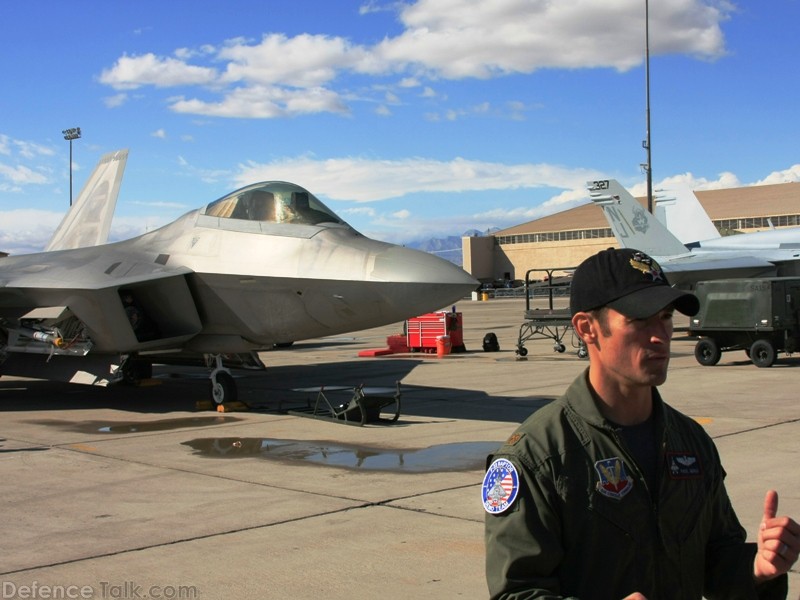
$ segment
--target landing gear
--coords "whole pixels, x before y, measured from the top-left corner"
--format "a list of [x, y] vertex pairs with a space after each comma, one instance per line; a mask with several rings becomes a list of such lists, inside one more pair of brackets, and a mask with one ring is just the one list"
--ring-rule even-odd
[[211, 373], [210, 378], [211, 401], [216, 405], [220, 405], [227, 403], [236, 402], [238, 395], [238, 390], [234, 379], [230, 372], [227, 368], [223, 367], [221, 355], [214, 355], [215, 367]]

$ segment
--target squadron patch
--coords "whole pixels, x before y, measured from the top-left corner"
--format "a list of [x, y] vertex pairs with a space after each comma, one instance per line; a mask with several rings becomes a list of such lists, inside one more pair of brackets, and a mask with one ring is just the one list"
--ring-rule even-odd
[[668, 453], [667, 456], [669, 477], [672, 479], [697, 479], [702, 477], [702, 466], [698, 458], [695, 454], [685, 453]]
[[514, 465], [506, 459], [497, 459], [489, 467], [483, 481], [482, 488], [482, 499], [485, 511], [491, 514], [499, 514], [510, 508], [519, 493], [519, 475]]
[[633, 486], [633, 479], [627, 474], [624, 463], [619, 457], [616, 457], [595, 462], [595, 468], [599, 477], [596, 488], [599, 493], [610, 498], [617, 500], [621, 499], [630, 492]]

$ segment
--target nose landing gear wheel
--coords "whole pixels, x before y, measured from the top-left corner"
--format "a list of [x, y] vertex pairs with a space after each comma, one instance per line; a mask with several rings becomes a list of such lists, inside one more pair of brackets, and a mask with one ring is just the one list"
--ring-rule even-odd
[[220, 405], [236, 401], [237, 397], [237, 390], [235, 382], [232, 376], [223, 370], [211, 375], [211, 394], [212, 400], [216, 405]]

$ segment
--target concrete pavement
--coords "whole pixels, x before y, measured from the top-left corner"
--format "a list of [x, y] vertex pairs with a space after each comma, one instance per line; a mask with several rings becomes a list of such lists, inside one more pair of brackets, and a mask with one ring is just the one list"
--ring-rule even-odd
[[[0, 378], [0, 465], [3, 536], [0, 557], [0, 598], [38, 597], [61, 589], [65, 597], [150, 598], [485, 598], [483, 524], [480, 487], [486, 450], [498, 445], [530, 412], [559, 395], [586, 365], [571, 348], [559, 355], [546, 340], [528, 342], [528, 360], [517, 360], [514, 351], [524, 308], [522, 299], [461, 302], [467, 353], [446, 356], [411, 354], [359, 359], [357, 351], [386, 346], [386, 335], [400, 333], [401, 324], [296, 344], [291, 348], [264, 353], [267, 372], [236, 372], [241, 399], [259, 409], [247, 412], [218, 413], [195, 408], [208, 394], [205, 371], [187, 368], [157, 367], [152, 385], [103, 389], [7, 377]], [[781, 358], [772, 369], [756, 369], [741, 352], [725, 354], [717, 367], [701, 367], [693, 357], [693, 341], [676, 338], [670, 376], [661, 393], [673, 406], [698, 419], [715, 439], [728, 474], [727, 487], [744, 527], [755, 537], [766, 489], [773, 487], [781, 493], [779, 511], [800, 519], [800, 410], [797, 391], [798, 358]], [[359, 385], [390, 390], [399, 379], [402, 386], [402, 414], [396, 424], [354, 427], [284, 414], [285, 409], [304, 404], [315, 395], [296, 389]], [[486, 332], [496, 332], [502, 351], [485, 354], [480, 342]], [[800, 596], [800, 573], [790, 574], [790, 599]]]

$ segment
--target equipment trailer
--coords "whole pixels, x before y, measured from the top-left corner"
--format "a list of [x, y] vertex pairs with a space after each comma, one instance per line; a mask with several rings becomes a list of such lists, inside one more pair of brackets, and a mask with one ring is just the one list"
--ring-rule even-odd
[[719, 362], [722, 352], [734, 350], [743, 350], [757, 367], [769, 367], [773, 365], [779, 350], [790, 354], [800, 349], [800, 277], [771, 277], [767, 278], [715, 280], [698, 282], [695, 292], [700, 302], [700, 312], [690, 320], [689, 334], [700, 338], [695, 347], [695, 358], [702, 366], [713, 366]]

